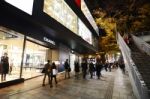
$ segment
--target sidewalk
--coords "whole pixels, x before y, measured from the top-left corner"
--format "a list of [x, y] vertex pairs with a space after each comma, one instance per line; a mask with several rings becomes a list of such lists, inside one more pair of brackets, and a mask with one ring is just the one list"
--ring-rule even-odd
[[9, 87], [1, 89], [0, 90], [0, 99], [136, 99], [133, 94], [130, 82], [129, 81], [128, 75], [123, 75], [120, 69], [114, 70], [111, 72], [107, 72], [103, 71], [102, 73], [103, 77], [99, 80], [95, 79], [97, 78], [91, 79], [88, 75], [86, 80], [83, 80], [81, 76], [79, 80], [74, 79], [74, 77], [71, 77], [71, 79], [68, 79], [64, 80], [64, 75], [62, 74], [59, 75], [58, 79], [59, 79], [57, 88], [54, 83], [53, 85], [54, 87], [52, 88], [51, 89], [49, 85], [42, 87], [42, 81], [43, 77], [44, 76], [25, 81], [24, 83]]

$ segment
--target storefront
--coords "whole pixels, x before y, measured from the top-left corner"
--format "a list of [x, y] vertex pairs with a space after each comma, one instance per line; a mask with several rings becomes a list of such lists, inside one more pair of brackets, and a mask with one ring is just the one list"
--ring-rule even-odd
[[[7, 53], [9, 65], [9, 71], [6, 77], [6, 81], [10, 81], [15, 79], [19, 79], [22, 78], [27, 79], [41, 75], [41, 70], [44, 66], [44, 65], [48, 59], [51, 59], [51, 49], [46, 46], [42, 45], [42, 42], [29, 37], [22, 34], [14, 31], [10, 29], [4, 27], [0, 27], [0, 57], [4, 56], [4, 53]], [[0, 70], [2, 73], [2, 65], [0, 65]], [[0, 81], [2, 82], [6, 82], [4, 81], [2, 81], [0, 77]]]
[[[22, 9], [20, 5], [24, 3], [20, 1], [17, 5], [12, 3], [11, 0], [2, 0], [0, 4], [1, 4], [0, 9], [1, 13], [0, 18], [1, 25], [0, 30], [0, 57], [7, 53], [9, 58], [9, 62], [10, 66], [9, 73], [7, 76], [6, 81], [11, 81], [16, 79], [20, 79], [22, 78], [27, 79], [41, 75], [40, 71], [43, 67], [46, 61], [49, 59], [56, 63], [60, 72], [64, 71], [64, 63], [66, 59], [70, 59], [69, 60], [72, 70], [74, 70], [74, 62], [78, 56], [71, 51], [74, 51], [81, 54], [93, 53], [97, 52], [95, 48], [92, 44], [93, 43], [91, 31], [88, 29], [73, 11], [67, 5], [64, 0], [57, 0], [49, 2], [48, 0], [40, 1], [42, 0], [31, 0], [30, 5], [30, 9], [29, 13], [26, 9]], [[80, 62], [81, 64], [81, 58], [79, 58]], [[54, 4], [56, 6], [50, 6]], [[80, 24], [78, 21], [80, 20]], [[43, 3], [38, 2], [44, 2]], [[47, 4], [48, 1], [48, 6]], [[44, 10], [43, 8], [44, 5]]]

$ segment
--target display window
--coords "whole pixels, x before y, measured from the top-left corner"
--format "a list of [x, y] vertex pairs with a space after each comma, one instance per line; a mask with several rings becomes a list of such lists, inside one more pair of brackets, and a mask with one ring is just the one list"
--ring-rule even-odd
[[47, 58], [47, 54], [49, 50], [48, 49], [48, 48], [42, 46], [29, 41], [26, 41], [26, 43], [24, 57], [23, 72], [22, 77], [26, 79], [41, 75], [41, 71], [44, 66], [45, 62], [46, 64]]
[[[19, 79], [20, 75], [21, 64], [22, 56], [23, 46], [24, 36], [19, 33], [16, 32], [3, 27], [0, 27], [0, 75], [1, 73], [0, 81], [3, 82], [12, 80], [17, 79]], [[6, 77], [5, 75], [6, 73]]]

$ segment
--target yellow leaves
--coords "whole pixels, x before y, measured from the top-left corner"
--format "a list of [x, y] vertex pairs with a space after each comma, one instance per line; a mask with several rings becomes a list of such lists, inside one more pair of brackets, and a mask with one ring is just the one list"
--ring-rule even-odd
[[105, 30], [108, 35], [113, 34], [112, 30], [113, 32], [114, 28], [115, 30], [116, 24], [113, 18], [97, 18], [96, 21], [97, 25], [101, 27], [102, 29], [106, 29]]

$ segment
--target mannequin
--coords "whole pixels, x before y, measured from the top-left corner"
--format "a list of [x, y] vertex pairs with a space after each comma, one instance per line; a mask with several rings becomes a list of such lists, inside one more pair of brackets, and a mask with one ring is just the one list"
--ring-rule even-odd
[[6, 74], [8, 74], [9, 70], [9, 59], [6, 52], [5, 54], [4, 52], [4, 56], [1, 57], [1, 63], [2, 67], [1, 76], [1, 81], [6, 81]]

